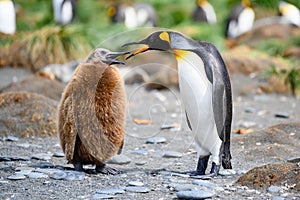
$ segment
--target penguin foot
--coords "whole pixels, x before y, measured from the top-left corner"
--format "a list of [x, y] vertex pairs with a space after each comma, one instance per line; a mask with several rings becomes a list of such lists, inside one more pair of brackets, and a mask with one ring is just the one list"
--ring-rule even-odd
[[212, 166], [211, 170], [209, 174], [197, 175], [190, 175], [191, 178], [206, 180], [212, 179], [212, 178], [217, 176], [220, 169], [220, 166], [222, 165], [215, 165], [217, 164], [213, 162], [212, 165]]
[[84, 171], [82, 163], [78, 162], [74, 164], [73, 163], [75, 171]]
[[108, 167], [104, 164], [100, 165], [97, 165], [95, 171], [96, 169], [96, 172], [108, 175], [114, 175], [122, 173], [118, 170], [110, 167]]

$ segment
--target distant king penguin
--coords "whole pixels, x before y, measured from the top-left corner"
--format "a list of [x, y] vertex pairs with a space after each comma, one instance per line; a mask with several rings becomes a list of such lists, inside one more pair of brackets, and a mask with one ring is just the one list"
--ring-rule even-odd
[[300, 13], [299, 9], [295, 6], [289, 3], [282, 1], [281, 0], [278, 4], [278, 7], [280, 16], [281, 16], [287, 20], [287, 21], [295, 26], [300, 27]]
[[85, 63], [79, 64], [71, 80], [64, 91], [58, 110], [58, 133], [63, 151], [68, 162], [74, 165], [76, 171], [83, 171], [83, 165], [90, 164], [96, 165], [96, 171], [101, 173], [110, 174], [114, 174], [118, 172], [111, 168], [105, 166], [105, 162], [114, 155], [121, 152], [123, 146], [125, 127], [125, 92], [122, 79], [117, 68], [109, 65], [114, 64], [120, 64], [120, 62], [113, 59], [125, 53], [118, 53], [110, 52], [104, 49], [99, 48], [90, 54]]
[[76, 4], [75, 0], [52, 0], [54, 15], [55, 22], [62, 26], [71, 23], [75, 16], [75, 10]]
[[0, 0], [0, 32], [6, 34], [14, 34], [16, 30], [16, 13], [13, 1], [11, 0]]
[[206, 0], [197, 0], [197, 7], [193, 13], [193, 19], [194, 21], [205, 22], [209, 24], [213, 24], [217, 23], [217, 19], [215, 11], [212, 5]]
[[225, 36], [228, 38], [235, 38], [252, 29], [255, 18], [255, 14], [250, 1], [248, 0], [242, 0], [241, 5], [234, 7], [229, 16], [227, 19], [226, 25]]
[[[171, 51], [174, 53], [178, 63], [179, 86], [181, 95], [186, 112], [188, 124], [195, 138], [196, 148], [198, 155], [198, 164], [195, 172], [186, 172], [196, 178], [206, 178], [216, 176], [219, 171], [221, 163], [225, 169], [231, 169], [230, 139], [232, 118], [232, 102], [231, 85], [228, 73], [224, 62], [216, 47], [209, 43], [189, 39], [177, 32], [165, 31], [160, 31], [153, 33], [145, 39], [138, 42], [127, 43], [124, 46], [136, 44], [141, 44], [146, 45], [129, 56], [128, 58], [143, 52], [150, 50]], [[210, 174], [205, 175], [208, 162], [210, 155], [212, 160], [212, 165]]]

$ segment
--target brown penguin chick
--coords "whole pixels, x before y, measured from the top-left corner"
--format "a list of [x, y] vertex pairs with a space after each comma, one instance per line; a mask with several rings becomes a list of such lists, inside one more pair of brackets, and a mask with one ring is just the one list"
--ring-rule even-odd
[[95, 164], [97, 172], [108, 174], [116, 174], [118, 171], [105, 166], [105, 162], [114, 155], [121, 152], [123, 144], [125, 128], [125, 93], [123, 81], [117, 68], [109, 65], [114, 64], [120, 64], [121, 62], [114, 60], [117, 56], [125, 54], [127, 52], [117, 53], [110, 52], [104, 49], [97, 49], [90, 54], [85, 63], [79, 64], [71, 80], [64, 91], [58, 110], [58, 132], [61, 145], [68, 163], [72, 163], [77, 171], [82, 171], [85, 164]]

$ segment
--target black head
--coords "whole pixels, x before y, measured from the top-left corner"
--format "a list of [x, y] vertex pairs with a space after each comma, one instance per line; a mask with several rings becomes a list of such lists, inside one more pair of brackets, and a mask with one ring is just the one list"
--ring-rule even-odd
[[125, 59], [129, 59], [131, 57], [146, 51], [151, 50], [167, 51], [170, 50], [182, 49], [182, 50], [191, 48], [189, 44], [191, 40], [176, 32], [168, 31], [157, 31], [159, 32], [155, 32], [150, 35], [145, 39], [138, 42], [133, 42], [124, 44], [123, 46], [133, 45], [138, 44], [140, 44], [147, 45], [134, 52], [129, 56]]
[[88, 63], [105, 63], [109, 65], [116, 64], [125, 64], [125, 63], [114, 59], [118, 58], [116, 57], [123, 55], [131, 53], [129, 52], [112, 52], [106, 49], [102, 48], [97, 48], [95, 51], [90, 54], [86, 61]]

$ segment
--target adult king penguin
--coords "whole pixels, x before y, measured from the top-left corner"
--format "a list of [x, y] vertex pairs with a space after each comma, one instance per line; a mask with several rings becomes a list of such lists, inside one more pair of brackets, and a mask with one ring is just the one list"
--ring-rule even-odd
[[227, 19], [226, 25], [225, 36], [228, 38], [235, 38], [252, 29], [255, 18], [255, 14], [250, 1], [248, 0], [242, 0], [241, 4], [233, 8], [228, 18]]
[[125, 92], [123, 82], [117, 68], [109, 65], [121, 63], [113, 58], [127, 53], [118, 53], [110, 52], [104, 49], [99, 48], [90, 54], [85, 63], [79, 64], [71, 80], [67, 85], [58, 108], [58, 131], [60, 142], [66, 158], [68, 162], [74, 165], [75, 170], [82, 171], [85, 164], [92, 164], [96, 165], [96, 172], [108, 174], [116, 174], [117, 171], [106, 166], [104, 163], [114, 155], [121, 152], [123, 145], [125, 126]]
[[16, 13], [14, 5], [12, 1], [10, 0], [0, 0], [0, 32], [6, 34], [14, 34], [16, 30]]
[[76, 4], [75, 0], [52, 0], [54, 15], [55, 22], [62, 26], [71, 23], [75, 16], [75, 10]]
[[[195, 172], [186, 172], [196, 178], [206, 178], [216, 176], [219, 171], [221, 163], [225, 169], [231, 169], [230, 139], [232, 116], [232, 101], [231, 86], [229, 76], [226, 67], [222, 58], [216, 47], [209, 43], [189, 39], [177, 32], [165, 31], [161, 31], [153, 33], [145, 39], [138, 42], [127, 43], [123, 46], [138, 44], [147, 45], [131, 54], [128, 58], [149, 50], [153, 50], [170, 51], [174, 52], [178, 65], [179, 87], [183, 102], [186, 112], [188, 124], [193, 133], [195, 138], [196, 148], [198, 155], [198, 164]], [[209, 174], [205, 174], [210, 155], [212, 160], [212, 166]]]
[[209, 24], [213, 24], [217, 23], [217, 19], [215, 11], [212, 5], [206, 0], [197, 0], [197, 7], [194, 11], [192, 16], [194, 21], [205, 22]]
[[284, 18], [290, 23], [295, 26], [300, 27], [300, 12], [298, 8], [296, 6], [286, 2], [282, 1], [281, 0], [278, 4], [279, 14]]

